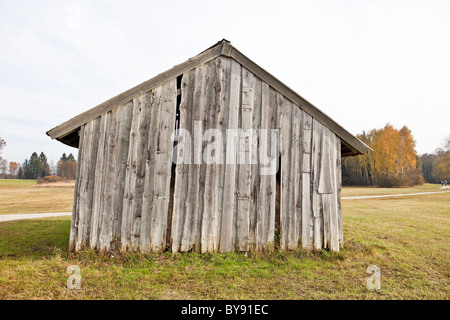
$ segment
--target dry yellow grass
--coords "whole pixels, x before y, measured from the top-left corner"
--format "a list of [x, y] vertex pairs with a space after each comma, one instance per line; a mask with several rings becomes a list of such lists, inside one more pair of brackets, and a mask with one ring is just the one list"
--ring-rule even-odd
[[0, 214], [14, 214], [35, 213], [58, 212], [68, 212], [72, 211], [74, 185], [74, 181], [68, 182], [61, 182], [49, 184], [44, 184], [38, 185], [35, 180], [0, 180]]
[[342, 188], [341, 195], [342, 197], [357, 196], [383, 195], [396, 194], [420, 193], [423, 192], [433, 192], [444, 191], [439, 184], [426, 184], [422, 185], [410, 187], [394, 188], [378, 188], [362, 186], [347, 186]]

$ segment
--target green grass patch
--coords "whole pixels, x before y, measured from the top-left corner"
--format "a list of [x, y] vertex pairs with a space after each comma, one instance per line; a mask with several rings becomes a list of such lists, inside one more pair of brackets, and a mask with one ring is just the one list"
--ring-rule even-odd
[[[339, 252], [297, 250], [286, 252], [271, 250], [265, 253], [255, 253], [199, 254], [195, 253], [173, 254], [169, 252], [158, 254], [127, 253], [110, 255], [100, 254], [87, 249], [75, 254], [67, 253], [70, 224], [70, 217], [17, 221], [0, 223], [0, 299], [449, 299], [450, 253], [448, 246], [450, 231], [450, 212], [448, 208], [450, 193], [406, 197], [392, 202], [379, 199], [343, 200], [345, 247]], [[366, 288], [367, 268], [371, 263], [381, 268], [381, 291], [371, 291]], [[66, 270], [69, 265], [79, 265], [82, 277], [81, 290], [69, 290], [66, 286], [67, 277]]]

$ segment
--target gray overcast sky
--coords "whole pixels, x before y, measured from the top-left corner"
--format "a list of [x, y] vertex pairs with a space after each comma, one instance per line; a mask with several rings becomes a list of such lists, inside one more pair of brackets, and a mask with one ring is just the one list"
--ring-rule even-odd
[[325, 0], [307, 1], [99, 1], [17, 1], [0, 0], [0, 136], [8, 142], [1, 156], [11, 161], [21, 162], [33, 152], [44, 151], [49, 159], [56, 162], [63, 152], [76, 154], [77, 150], [50, 139], [45, 132], [57, 125], [158, 74], [184, 61], [225, 38], [247, 56], [335, 120], [353, 134], [382, 127], [389, 122], [399, 130], [405, 124], [412, 130], [419, 154], [430, 153], [442, 145], [443, 140], [450, 132], [450, 0], [402, 1]]

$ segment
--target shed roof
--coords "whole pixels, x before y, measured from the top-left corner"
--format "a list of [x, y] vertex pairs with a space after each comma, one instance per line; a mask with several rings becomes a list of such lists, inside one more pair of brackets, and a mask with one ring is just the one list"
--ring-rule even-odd
[[219, 56], [223, 56], [230, 57], [238, 62], [298, 106], [341, 138], [342, 143], [341, 156], [347, 156], [356, 155], [364, 153], [369, 147], [338, 124], [332, 119], [302, 97], [255, 63], [231, 45], [229, 41], [224, 39], [199, 54], [176, 66], [110, 99], [95, 107], [84, 112], [48, 131], [47, 135], [67, 145], [74, 147], [78, 147], [79, 140], [78, 131], [80, 127], [86, 123], [119, 106], [131, 100], [135, 97], [147, 92], [172, 79], [190, 70]]

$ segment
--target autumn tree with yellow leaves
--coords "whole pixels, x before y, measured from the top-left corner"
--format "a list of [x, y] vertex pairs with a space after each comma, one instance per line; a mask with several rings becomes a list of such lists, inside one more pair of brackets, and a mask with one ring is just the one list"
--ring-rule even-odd
[[405, 126], [399, 130], [395, 129], [391, 124], [387, 124], [383, 129], [374, 129], [357, 137], [373, 149], [358, 157], [344, 158], [343, 163], [343, 183], [357, 185], [372, 185], [392, 187], [397, 186], [407, 186], [421, 184], [425, 181], [417, 167], [417, 153], [415, 149], [415, 142], [411, 132], [407, 126]]

